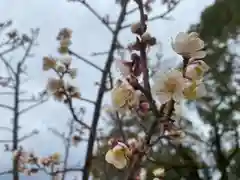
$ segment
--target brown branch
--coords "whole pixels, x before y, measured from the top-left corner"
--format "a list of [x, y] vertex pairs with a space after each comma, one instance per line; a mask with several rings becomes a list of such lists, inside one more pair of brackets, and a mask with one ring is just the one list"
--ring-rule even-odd
[[80, 97], [82, 98], [79, 99], [85, 102], [87, 102], [93, 105], [97, 104], [96, 103], [95, 101], [84, 98]]
[[13, 171], [11, 170], [6, 171], [0, 172], [0, 177], [1, 175], [12, 174]]
[[[13, 151], [16, 151], [18, 148], [18, 133], [19, 115], [19, 100], [20, 82], [21, 65], [19, 62], [17, 66], [17, 71], [15, 77], [16, 84], [15, 85], [14, 103], [14, 110], [13, 127], [13, 139], [12, 137], [13, 145]], [[13, 163], [13, 180], [19, 180], [18, 167], [18, 158], [14, 158]]]
[[15, 109], [14, 108], [8, 105], [2, 104], [0, 104], [0, 108], [3, 108], [11, 111]]
[[[174, 10], [181, 1], [182, 0], [180, 0], [178, 1], [171, 7], [166, 11], [159, 15], [154, 16], [149, 18], [148, 19], [147, 21], [149, 22], [154, 21], [160, 19], [170, 20], [170, 18], [165, 17]], [[133, 23], [128, 23], [130, 24], [127, 24], [123, 26], [122, 25], [122, 29], [124, 29], [129, 28], [132, 24]]]
[[21, 115], [29, 111], [30, 110], [31, 110], [43, 104], [49, 100], [47, 98], [46, 100], [42, 100], [31, 105], [19, 111], [19, 115]]
[[[71, 137], [73, 133], [74, 124], [74, 120], [73, 118], [70, 122], [70, 124], [68, 136], [66, 140], [65, 147], [65, 153], [63, 165], [63, 169], [65, 170], [67, 168], [68, 164], [68, 160], [70, 152], [70, 148], [72, 140]], [[66, 172], [63, 172], [62, 177], [62, 178], [60, 179], [65, 180]]]
[[70, 55], [72, 55], [81, 60], [87, 64], [102, 72], [103, 72], [103, 69], [102, 69], [90, 61], [83, 57], [77, 54], [71, 50], [68, 51]]
[[101, 81], [101, 85], [100, 85], [97, 97], [95, 110], [94, 111], [92, 123], [92, 130], [90, 133], [90, 135], [87, 150], [85, 162], [83, 173], [82, 180], [88, 180], [91, 166], [92, 162], [92, 153], [95, 140], [96, 136], [96, 131], [99, 119], [101, 107], [102, 102], [105, 90], [105, 83], [113, 61], [113, 56], [116, 46], [117, 38], [120, 31], [122, 22], [123, 22], [125, 17], [126, 9], [128, 2], [128, 0], [124, 3], [124, 5], [123, 6], [117, 22], [116, 28], [113, 34], [114, 34], [113, 37], [110, 50], [109, 49], [109, 53], [105, 66]]
[[7, 131], [12, 133], [12, 129], [8, 127], [0, 126], [0, 130], [2, 130]]
[[71, 98], [67, 96], [67, 103], [69, 107], [69, 109], [75, 121], [87, 129], [91, 131], [92, 131], [90, 127], [85, 123], [80, 120], [79, 119], [77, 116], [76, 112], [75, 111], [72, 103], [72, 99]]

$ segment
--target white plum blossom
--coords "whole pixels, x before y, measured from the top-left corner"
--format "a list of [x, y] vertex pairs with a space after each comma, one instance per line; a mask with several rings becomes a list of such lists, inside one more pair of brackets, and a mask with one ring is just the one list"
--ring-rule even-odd
[[158, 168], [153, 171], [154, 176], [159, 177], [160, 176], [164, 176], [165, 172], [165, 169], [163, 168]]
[[206, 95], [207, 93], [205, 85], [204, 85], [202, 80], [197, 80], [195, 81], [189, 81], [185, 82], [186, 86], [186, 87], [183, 92], [185, 98], [190, 100], [194, 100], [202, 97]]
[[194, 61], [188, 65], [185, 72], [185, 76], [190, 79], [193, 80], [198, 80], [202, 78], [205, 72], [207, 72], [209, 70], [209, 66], [203, 61], [201, 60], [197, 61]]
[[72, 60], [72, 59], [71, 55], [65, 54], [66, 55], [62, 55], [62, 56], [58, 58], [59, 62], [67, 66], [69, 66], [71, 64]]
[[146, 180], [147, 176], [147, 172], [145, 168], [141, 168], [140, 171], [139, 176], [139, 180]]
[[139, 104], [139, 93], [133, 89], [131, 85], [124, 81], [122, 81], [112, 90], [111, 94], [112, 98], [112, 103], [114, 107], [115, 108], [119, 111], [125, 112], [130, 110], [133, 108], [138, 106]]
[[66, 66], [60, 62], [56, 62], [56, 64], [55, 68], [57, 72], [62, 73], [66, 71]]
[[153, 83], [152, 92], [162, 104], [172, 99], [178, 102], [179, 101], [183, 98], [183, 91], [185, 87], [185, 80], [183, 77], [181, 72], [177, 70], [173, 69], [169, 71], [164, 73], [157, 73], [155, 77], [153, 79]]
[[201, 59], [205, 57], [206, 56], [206, 52], [202, 50], [204, 47], [204, 41], [200, 39], [197, 33], [193, 32], [189, 33], [189, 34], [182, 32], [180, 32], [176, 37], [174, 42], [172, 42], [172, 47], [175, 52], [187, 58], [192, 58]]
[[129, 148], [124, 143], [120, 142], [118, 142], [117, 145], [116, 145], [106, 153], [105, 158], [105, 159], [108, 163], [113, 165], [114, 166], [118, 169], [122, 169], [127, 166], [128, 160], [129, 155], [130, 157], [131, 152]]

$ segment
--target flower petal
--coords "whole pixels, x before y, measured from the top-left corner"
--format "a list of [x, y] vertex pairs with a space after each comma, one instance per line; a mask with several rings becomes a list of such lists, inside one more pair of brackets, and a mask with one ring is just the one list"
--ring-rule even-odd
[[189, 34], [189, 38], [198, 38], [199, 36], [200, 35], [196, 32], [192, 32], [190, 33]]
[[176, 37], [175, 39], [175, 43], [180, 43], [184, 42], [188, 40], [188, 34], [183, 32], [179, 32]]
[[120, 158], [119, 158], [115, 161], [114, 161], [113, 165], [118, 169], [124, 169], [122, 168], [126, 167], [127, 163], [127, 159], [124, 157]]
[[158, 99], [161, 103], [162, 104], [166, 103], [167, 102], [171, 99], [171, 93], [165, 92], [158, 92], [156, 95]]
[[190, 39], [188, 43], [188, 48], [190, 52], [193, 52], [198, 51], [204, 48], [204, 41], [199, 38], [193, 38], [195, 39]]
[[193, 58], [196, 59], [202, 59], [207, 55], [206, 51], [197, 51], [191, 54], [192, 59]]
[[124, 63], [124, 61], [120, 60], [116, 60], [116, 64], [115, 62], [116, 66], [116, 68], [121, 74], [121, 75], [125, 77], [131, 74], [131, 70], [128, 64], [127, 63], [129, 62]]
[[176, 100], [174, 101], [178, 102], [183, 99], [183, 95], [182, 91], [176, 91], [172, 96], [173, 100]]
[[196, 90], [196, 94], [197, 98], [200, 98], [206, 96], [207, 92], [205, 85], [202, 83], [200, 84], [199, 84]]
[[114, 162], [114, 158], [115, 160], [114, 155], [114, 154], [112, 150], [110, 150], [106, 153], [105, 158], [105, 159], [109, 164], [113, 164]]

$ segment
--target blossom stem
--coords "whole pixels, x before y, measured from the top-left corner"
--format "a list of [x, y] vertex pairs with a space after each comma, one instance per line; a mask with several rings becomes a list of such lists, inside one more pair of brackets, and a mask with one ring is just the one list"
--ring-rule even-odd
[[[149, 81], [149, 74], [147, 62], [146, 47], [146, 43], [141, 41], [140, 44], [140, 60], [142, 65], [143, 71], [143, 77], [144, 87], [147, 91], [151, 92]], [[145, 22], [146, 20], [144, 12], [144, 8], [142, 0], [135, 0], [138, 5], [140, 14], [141, 30], [141, 35], [145, 32], [146, 24]]]

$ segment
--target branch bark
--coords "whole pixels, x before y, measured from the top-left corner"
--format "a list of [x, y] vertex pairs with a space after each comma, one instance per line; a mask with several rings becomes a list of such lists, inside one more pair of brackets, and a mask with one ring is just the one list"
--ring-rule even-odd
[[90, 133], [87, 150], [84, 168], [82, 178], [82, 180], [88, 180], [91, 166], [92, 162], [92, 153], [95, 140], [96, 136], [96, 132], [99, 119], [102, 101], [106, 87], [105, 86], [106, 81], [108, 73], [109, 73], [113, 60], [113, 55], [116, 48], [116, 44], [118, 35], [120, 31], [122, 23], [123, 23], [125, 17], [127, 4], [128, 4], [128, 0], [126, 0], [126, 1], [122, 7], [121, 13], [120, 13], [114, 33], [112, 40], [111, 46], [109, 52], [109, 53], [105, 66], [101, 81], [101, 84], [98, 91], [98, 97], [97, 95], [96, 105], [93, 116], [92, 124], [91, 129], [92, 127], [92, 131]]

